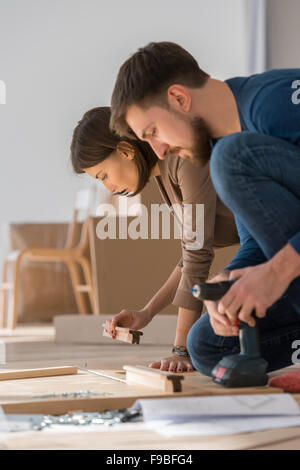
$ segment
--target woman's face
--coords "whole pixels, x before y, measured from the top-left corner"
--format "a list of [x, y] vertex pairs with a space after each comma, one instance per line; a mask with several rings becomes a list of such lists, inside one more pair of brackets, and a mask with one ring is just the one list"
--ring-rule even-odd
[[139, 179], [138, 171], [134, 159], [134, 152], [117, 150], [103, 161], [93, 167], [87, 168], [84, 171], [92, 177], [101, 181], [102, 181], [106, 188], [112, 193], [116, 191], [119, 192], [134, 192], [137, 190]]

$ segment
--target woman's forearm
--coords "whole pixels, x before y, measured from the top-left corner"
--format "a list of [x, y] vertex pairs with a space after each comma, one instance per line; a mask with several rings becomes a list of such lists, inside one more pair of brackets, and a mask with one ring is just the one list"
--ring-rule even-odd
[[201, 312], [199, 312], [182, 308], [179, 308], [178, 315], [177, 325], [175, 338], [174, 345], [179, 346], [186, 346], [186, 341], [187, 335], [190, 329], [195, 322], [200, 318]]
[[179, 284], [181, 276], [181, 267], [176, 266], [166, 282], [153, 297], [147, 304], [143, 309], [149, 311], [152, 317], [153, 317], [165, 308], [172, 302]]

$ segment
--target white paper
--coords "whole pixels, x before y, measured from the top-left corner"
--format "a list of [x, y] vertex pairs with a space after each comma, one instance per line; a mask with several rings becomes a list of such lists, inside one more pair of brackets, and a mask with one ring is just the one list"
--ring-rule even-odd
[[300, 426], [300, 416], [290, 416], [288, 417], [270, 417], [262, 418], [252, 417], [242, 418], [238, 417], [232, 418], [214, 418], [204, 419], [200, 421], [195, 420], [187, 422], [157, 421], [157, 420], [147, 422], [147, 427], [166, 437], [200, 436], [223, 435], [239, 434], [249, 432], [260, 431], [269, 429], [289, 427]]
[[43, 415], [38, 415], [16, 414], [10, 414], [6, 415], [3, 411], [2, 407], [0, 407], [0, 432], [13, 432], [28, 431], [32, 430], [33, 424], [39, 424], [43, 418]]
[[213, 396], [209, 397], [189, 397], [139, 400], [134, 406], [136, 408], [140, 406], [143, 413], [144, 421], [161, 420], [181, 421], [184, 420], [193, 420], [206, 417], [218, 417], [222, 416], [233, 417], [238, 416], [242, 417], [257, 416], [292, 416], [299, 415], [299, 407], [297, 403], [290, 394], [254, 394], [250, 395]]
[[142, 409], [144, 420], [149, 428], [166, 437], [193, 436], [202, 436], [235, 434], [283, 427], [300, 426], [300, 410], [298, 404], [290, 394], [258, 394], [254, 395], [239, 395], [204, 397], [191, 397], [139, 400], [133, 407]]
[[13, 422], [9, 421], [3, 411], [2, 407], [0, 407], [0, 432], [9, 432], [22, 431], [31, 429], [31, 427], [28, 423], [14, 420]]

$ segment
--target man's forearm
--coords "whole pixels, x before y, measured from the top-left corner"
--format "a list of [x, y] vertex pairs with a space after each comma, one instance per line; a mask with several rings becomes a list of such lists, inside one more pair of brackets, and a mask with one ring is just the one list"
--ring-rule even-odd
[[179, 346], [186, 346], [187, 335], [189, 331], [192, 326], [200, 317], [201, 313], [196, 311], [185, 309], [180, 307], [178, 313], [178, 317], [174, 345]]
[[146, 305], [143, 310], [148, 310], [153, 318], [157, 313], [158, 313], [168, 306], [173, 300], [181, 278], [181, 267], [176, 266], [166, 282]]
[[291, 282], [300, 275], [300, 256], [294, 248], [288, 243], [275, 255], [269, 261], [270, 265], [276, 273], [280, 283], [280, 280], [284, 281], [288, 280], [289, 284]]

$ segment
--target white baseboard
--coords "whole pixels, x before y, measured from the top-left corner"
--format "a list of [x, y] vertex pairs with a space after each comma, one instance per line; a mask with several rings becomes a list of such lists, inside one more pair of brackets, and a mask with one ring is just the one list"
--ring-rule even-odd
[[[113, 316], [109, 315], [104, 315], [62, 315], [54, 317], [55, 337], [55, 342], [59, 343], [104, 344], [111, 344], [113, 340], [102, 335], [103, 329], [102, 324]], [[167, 345], [173, 344], [174, 340], [177, 321], [177, 315], [157, 315], [150, 324], [143, 329], [143, 335], [140, 340], [140, 344]]]
[[0, 340], [0, 365], [5, 365], [6, 363], [6, 346], [5, 342]]

